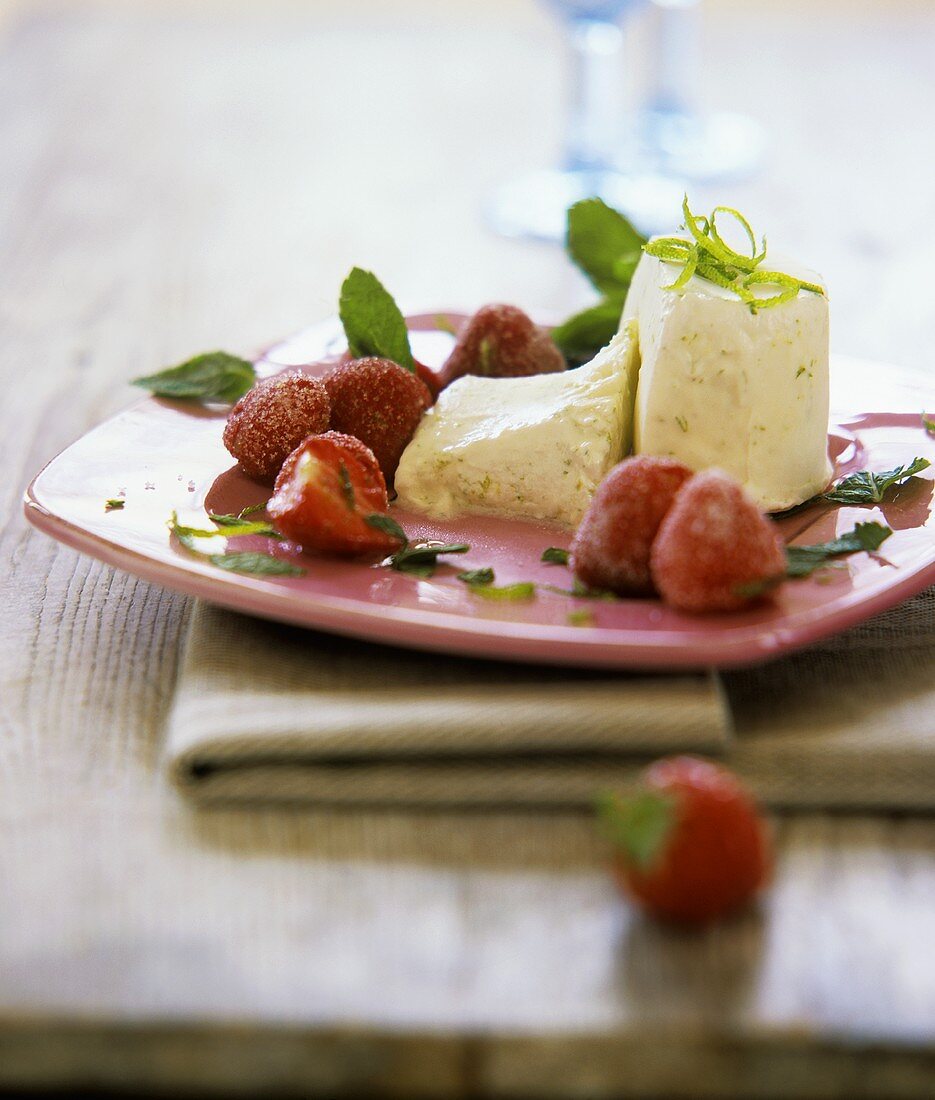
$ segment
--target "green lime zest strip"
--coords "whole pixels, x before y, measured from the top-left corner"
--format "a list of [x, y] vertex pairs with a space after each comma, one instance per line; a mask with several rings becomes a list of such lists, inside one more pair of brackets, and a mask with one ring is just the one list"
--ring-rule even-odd
[[[708, 219], [699, 219], [690, 211], [687, 194], [683, 200], [682, 208], [686, 226], [694, 238], [698, 247], [706, 252], [715, 259], [744, 271], [753, 271], [757, 261], [755, 257], [746, 257], [729, 247], [713, 229], [713, 222]], [[700, 220], [704, 220], [704, 229], [699, 227]]]
[[696, 249], [687, 260], [681, 273], [675, 281], [663, 288], [667, 290], [678, 290], [685, 286], [693, 276], [698, 266], [698, 253]]
[[751, 226], [745, 217], [736, 209], [724, 206], [717, 206], [712, 213], [710, 221], [711, 236], [730, 251], [735, 251], [723, 241], [717, 229], [716, 220], [717, 214], [721, 212], [732, 216], [741, 226], [750, 243], [751, 251], [750, 259], [754, 267], [764, 260], [766, 253], [766, 239], [762, 237], [759, 254], [757, 251], [756, 238]]
[[[682, 208], [686, 227], [691, 235], [691, 240], [673, 236], [655, 238], [642, 246], [645, 252], [667, 263], [682, 264], [682, 270], [675, 280], [662, 289], [677, 291], [683, 289], [695, 275], [730, 291], [749, 307], [752, 313], [793, 300], [802, 290], [824, 296], [826, 291], [821, 285], [781, 272], [760, 270], [759, 265], [766, 256], [766, 238], [762, 237], [758, 253], [755, 234], [748, 220], [736, 209], [725, 206], [716, 206], [709, 217], [692, 214], [686, 194]], [[751, 254], [747, 256], [735, 250], [723, 240], [717, 227], [718, 213], [734, 218], [749, 242]], [[764, 285], [778, 287], [778, 293], [759, 297], [750, 288]]]
[[747, 275], [745, 279], [746, 284], [773, 284], [797, 290], [805, 290], [823, 296], [826, 290], [821, 286], [784, 273], [766, 270], [757, 270]]

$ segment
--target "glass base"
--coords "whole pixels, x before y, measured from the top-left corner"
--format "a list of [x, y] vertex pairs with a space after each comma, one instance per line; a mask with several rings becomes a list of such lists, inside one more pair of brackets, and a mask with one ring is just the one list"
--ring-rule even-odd
[[766, 145], [764, 129], [758, 122], [744, 115], [733, 113], [716, 113], [704, 116], [697, 116], [678, 111], [646, 110], [640, 116], [632, 143], [635, 148], [632, 155], [641, 163], [651, 164], [656, 172], [700, 183], [742, 179], [752, 174], [760, 165]]
[[598, 197], [625, 214], [644, 235], [673, 230], [678, 223], [685, 186], [683, 181], [656, 174], [629, 175], [612, 171], [586, 170], [541, 170], [516, 179], [500, 187], [488, 202], [486, 208], [487, 219], [494, 230], [505, 236], [530, 238], [553, 242], [565, 240], [566, 213], [569, 206], [583, 198]]

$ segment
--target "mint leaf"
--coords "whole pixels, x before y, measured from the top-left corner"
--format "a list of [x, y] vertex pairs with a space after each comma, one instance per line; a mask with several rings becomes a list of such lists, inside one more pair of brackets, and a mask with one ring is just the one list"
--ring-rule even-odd
[[598, 198], [582, 200], [569, 208], [567, 218], [566, 249], [571, 259], [587, 276], [604, 298], [600, 303], [570, 317], [552, 331], [552, 339], [571, 363], [581, 363], [588, 360], [610, 341], [618, 329], [626, 295], [646, 240], [624, 216]]
[[306, 571], [291, 563], [262, 552], [207, 553], [199, 549], [197, 543], [199, 539], [218, 536], [233, 537], [244, 535], [263, 535], [267, 537], [282, 538], [280, 534], [265, 523], [242, 523], [239, 528], [229, 525], [212, 530], [199, 529], [179, 524], [177, 513], [172, 511], [168, 524], [171, 534], [192, 554], [228, 571], [269, 575], [304, 575]]
[[612, 294], [596, 305], [572, 316], [551, 331], [551, 338], [569, 361], [587, 362], [611, 340], [618, 330], [623, 309], [625, 293], [621, 292]]
[[568, 565], [570, 555], [568, 550], [556, 547], [548, 547], [541, 555], [541, 561], [547, 563], [563, 565]]
[[242, 574], [265, 575], [279, 575], [298, 576], [305, 575], [306, 570], [289, 562], [261, 552], [233, 552], [209, 555], [209, 562], [225, 570]]
[[484, 567], [458, 574], [457, 579], [470, 586], [484, 586], [491, 585], [496, 577], [493, 569], [489, 567]]
[[108, 512], [118, 510], [122, 510], [125, 506], [125, 500], [121, 498], [112, 498], [105, 501], [105, 511]]
[[590, 588], [578, 579], [574, 577], [571, 590], [548, 584], [540, 585], [546, 590], [561, 595], [577, 598], [615, 602], [620, 598], [612, 591]]
[[598, 799], [596, 808], [603, 833], [622, 853], [627, 862], [642, 870], [648, 870], [660, 858], [676, 824], [676, 803], [673, 796], [650, 791], [645, 791], [626, 798], [605, 794]]
[[619, 598], [616, 593], [608, 590], [597, 589], [591, 588], [583, 583], [576, 577], [573, 582], [571, 594], [576, 597], [606, 601], [617, 601]]
[[356, 357], [376, 356], [389, 359], [414, 372], [415, 366], [411, 351], [405, 319], [391, 295], [372, 273], [355, 267], [346, 278], [340, 292], [339, 313], [351, 353]]
[[437, 563], [438, 556], [444, 554], [462, 554], [470, 551], [470, 546], [466, 544], [411, 543], [395, 553], [390, 560], [391, 567], [398, 571], [425, 577], [433, 576]]
[[133, 379], [132, 384], [148, 390], [156, 396], [180, 399], [199, 399], [204, 401], [233, 404], [253, 386], [256, 380], [255, 369], [250, 362], [221, 351], [216, 351], [197, 356], [175, 367], [150, 375]]
[[571, 259], [584, 273], [598, 290], [604, 294], [626, 291], [646, 240], [623, 215], [596, 197], [575, 203], [567, 212], [566, 248]]
[[536, 591], [536, 585], [531, 582], [520, 582], [498, 588], [490, 585], [480, 585], [472, 586], [471, 591], [476, 595], [490, 600], [515, 602], [528, 600], [534, 598]]
[[863, 471], [849, 475], [836, 484], [833, 489], [819, 496], [818, 500], [851, 505], [873, 504], [880, 503], [889, 489], [928, 468], [930, 464], [926, 458], [916, 457], [909, 463], [884, 472], [876, 473], [869, 471]]
[[787, 577], [800, 578], [808, 575], [831, 558], [862, 551], [875, 552], [892, 533], [890, 528], [875, 522], [857, 524], [853, 530], [825, 543], [805, 546], [790, 546], [786, 548], [787, 562]]
[[520, 582], [495, 588], [492, 583], [494, 579], [494, 569], [487, 567], [459, 574], [457, 578], [469, 586], [474, 594], [490, 600], [505, 601], [519, 601], [531, 599], [535, 596], [536, 585], [531, 582]]
[[351, 511], [356, 511], [356, 499], [353, 485], [349, 473], [345, 464], [342, 461], [339, 465], [339, 479], [346, 506]]
[[405, 532], [399, 524], [387, 514], [379, 513], [374, 513], [364, 517], [365, 522], [372, 527], [398, 539], [404, 548], [408, 544], [409, 540]]

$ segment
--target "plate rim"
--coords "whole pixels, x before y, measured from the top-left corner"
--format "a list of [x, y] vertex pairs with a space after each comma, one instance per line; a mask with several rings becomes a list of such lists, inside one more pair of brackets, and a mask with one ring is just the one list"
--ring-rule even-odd
[[[78, 443], [122, 416], [152, 404], [156, 399], [144, 396], [91, 428], [54, 456], [31, 480], [22, 499], [26, 520], [44, 534], [111, 567], [172, 590], [239, 612], [307, 629], [320, 630], [403, 648], [425, 651], [437, 650], [482, 659], [564, 666], [653, 671], [749, 667], [765, 663], [847, 630], [923, 591], [935, 582], [935, 557], [907, 570], [904, 576], [872, 594], [861, 596], [853, 592], [831, 614], [819, 612], [794, 626], [740, 625], [679, 646], [676, 639], [686, 634], [666, 628], [658, 632], [603, 626], [563, 626], [500, 620], [492, 633], [490, 621], [447, 612], [382, 604], [368, 610], [358, 600], [322, 593], [313, 600], [296, 601], [290, 589], [257, 578], [223, 573], [191, 559], [171, 563], [95, 533], [53, 512], [40, 499], [42, 477]], [[843, 415], [835, 424], [865, 416], [887, 414], [866, 412]], [[874, 361], [836, 355], [835, 359], [880, 367]], [[926, 379], [900, 368], [901, 375], [924, 386]], [[543, 638], [542, 633], [568, 630], [569, 638]], [[288, 342], [282, 341], [267, 348], [261, 357], [268, 364], [267, 354]], [[327, 321], [313, 328], [325, 329]], [[709, 626], [710, 618], [698, 622]]]

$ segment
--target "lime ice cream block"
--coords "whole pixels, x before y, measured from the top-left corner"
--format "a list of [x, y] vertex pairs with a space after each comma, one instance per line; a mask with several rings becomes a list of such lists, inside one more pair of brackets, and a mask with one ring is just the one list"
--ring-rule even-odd
[[400, 506], [445, 520], [465, 514], [490, 514], [577, 525], [601, 480], [632, 446], [632, 413], [638, 367], [635, 326], [625, 324], [611, 342], [588, 364], [565, 372], [514, 378], [463, 377], [446, 388], [425, 415], [401, 459], [394, 481]]
[[[804, 289], [788, 301], [753, 310], [732, 291], [695, 275], [680, 289], [669, 289], [683, 268], [645, 253], [639, 261], [624, 307], [622, 327], [637, 321], [641, 363], [634, 415], [634, 440], [636, 453], [674, 456], [695, 471], [717, 466], [739, 480], [764, 512], [790, 508], [823, 490], [832, 474], [827, 452], [829, 400], [829, 314], [827, 297]], [[819, 276], [772, 254], [764, 259], [761, 267], [820, 284]], [[762, 299], [776, 294], [776, 286], [760, 285], [753, 292]]]

